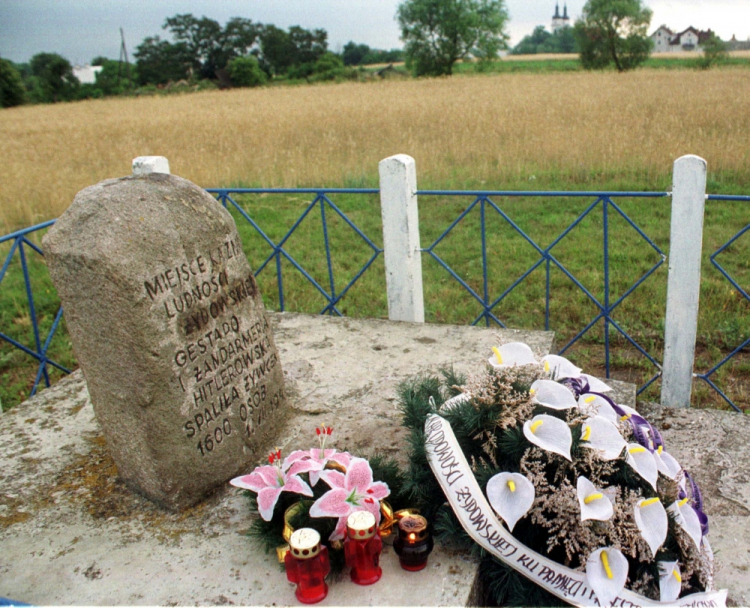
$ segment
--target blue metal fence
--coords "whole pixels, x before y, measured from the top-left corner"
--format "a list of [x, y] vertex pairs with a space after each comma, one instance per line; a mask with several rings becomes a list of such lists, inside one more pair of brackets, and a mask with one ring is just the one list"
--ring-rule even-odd
[[[319, 314], [343, 315], [336, 306], [382, 252], [362, 230], [351, 221], [331, 199], [328, 195], [337, 194], [371, 195], [380, 193], [378, 189], [293, 189], [226, 188], [222, 189], [208, 189], [224, 207], [236, 210], [256, 231], [271, 249], [270, 253], [255, 271], [256, 277], [275, 259], [276, 275], [281, 312], [285, 310], [284, 290], [281, 259], [287, 259], [328, 302]], [[239, 194], [312, 194], [313, 198], [303, 212], [284, 236], [276, 244], [233, 197]], [[372, 255], [343, 289], [336, 291], [326, 212], [327, 207], [341, 218], [363, 241], [373, 251]], [[321, 286], [301, 264], [283, 247], [305, 219], [317, 206], [320, 210], [328, 275], [329, 291]]]
[[[669, 196], [667, 192], [582, 192], [450, 191], [424, 190], [416, 193], [422, 197], [470, 197], [469, 204], [435, 241], [421, 250], [433, 259], [481, 305], [482, 311], [473, 322], [506, 326], [493, 310], [541, 265], [545, 269], [545, 330], [550, 328], [550, 273], [553, 267], [565, 275], [597, 310], [594, 318], [561, 348], [562, 355], [601, 321], [604, 326], [605, 367], [608, 378], [610, 373], [610, 326], [657, 369], [653, 376], [638, 389], [641, 394], [661, 375], [659, 362], [612, 317], [616, 309], [664, 263], [666, 255], [623, 210], [615, 201], [624, 198], [658, 199]], [[372, 265], [382, 251], [330, 198], [336, 194], [373, 195], [380, 193], [378, 189], [208, 189], [224, 207], [235, 210], [257, 233], [268, 246], [268, 254], [254, 272], [258, 275], [274, 262], [280, 310], [286, 310], [282, 269], [282, 259], [291, 264], [327, 301], [320, 314], [342, 314], [338, 306], [341, 300]], [[546, 246], [541, 245], [529, 236], [509, 215], [497, 200], [512, 197], [578, 198], [593, 199], [583, 212]], [[24, 345], [0, 331], [0, 338], [37, 360], [39, 365], [31, 393], [35, 394], [42, 379], [49, 386], [48, 365], [66, 373], [70, 371], [47, 357], [48, 349], [62, 318], [62, 309], [58, 310], [49, 332], [43, 341], [39, 329], [26, 257], [26, 247], [42, 256], [42, 250], [27, 238], [30, 234], [48, 228], [54, 220], [1, 237], [0, 243], [13, 242], [0, 273], [1, 284], [14, 257], [20, 257], [34, 339], [33, 346]], [[600, 209], [602, 214], [603, 236], [603, 298], [599, 299], [555, 256], [554, 249], [587, 217]], [[524, 272], [498, 294], [491, 294], [488, 278], [487, 239], [487, 216], [495, 213], [535, 250], [538, 257]], [[610, 217], [613, 213], [625, 220], [636, 232], [644, 243], [657, 254], [658, 260], [617, 298], [613, 299], [610, 292]], [[482, 290], [478, 294], [434, 249], [475, 209], [479, 214], [482, 254]], [[283, 237], [274, 241], [237, 201], [237, 196], [250, 194], [311, 194], [311, 200]], [[330, 213], [335, 214], [372, 250], [372, 254], [343, 288], [336, 288], [329, 234]], [[318, 208], [325, 247], [328, 284], [325, 288], [285, 247], [301, 223]], [[695, 375], [704, 381], [735, 409], [740, 410], [710, 377], [750, 345], [749, 338], [707, 372]], [[747, 292], [715, 259], [750, 229], [749, 224], [711, 255], [711, 262], [746, 300], [750, 300]], [[750, 201], [750, 197], [710, 195], [708, 200]]]
[[[704, 373], [695, 374], [695, 377], [704, 381], [717, 393], [722, 397], [725, 402], [738, 412], [742, 411], [711, 378], [716, 373], [746, 349], [750, 349], [750, 335], [740, 345], [733, 349], [731, 353], [726, 356]], [[719, 262], [716, 258], [737, 241], [750, 230], [750, 222], [715, 251], [710, 257], [711, 264], [719, 271], [748, 304], [750, 304], [750, 295], [739, 283]], [[707, 195], [707, 201], [719, 201], [750, 202], [750, 196], [726, 195]]]
[[[564, 345], [558, 354], [562, 355], [600, 321], [604, 322], [604, 338], [606, 375], [610, 378], [610, 325], [618, 332], [648, 360], [658, 371], [638, 389], [638, 395], [648, 388], [660, 375], [661, 365], [639, 343], [612, 318], [612, 313], [646, 280], [664, 263], [666, 256], [661, 250], [623, 210], [613, 200], [617, 198], [663, 198], [669, 195], [665, 192], [569, 192], [551, 191], [547, 192], [529, 191], [446, 191], [427, 190], [418, 192], [418, 196], [439, 196], [444, 197], [467, 196], [475, 198], [466, 208], [431, 245], [422, 249], [439, 263], [484, 309], [473, 322], [474, 326], [483, 319], [489, 328], [491, 320], [505, 328], [505, 324], [492, 311], [534, 271], [541, 265], [545, 265], [545, 329], [549, 331], [550, 309], [550, 272], [553, 265], [567, 276], [598, 310], [596, 316], [574, 337]], [[543, 247], [533, 240], [493, 199], [513, 197], [541, 197], [552, 198], [573, 197], [594, 199], [588, 207], [547, 246]], [[603, 302], [596, 298], [551, 252], [571, 231], [600, 206], [603, 219]], [[516, 232], [535, 249], [540, 257], [497, 297], [490, 297], [488, 278], [486, 221], [488, 212], [497, 214]], [[610, 297], [610, 238], [609, 214], [613, 211], [620, 215], [659, 256], [659, 260], [618, 298], [613, 302]], [[477, 207], [479, 208], [482, 252], [483, 293], [479, 294], [466, 283], [435, 251], [435, 247], [461, 222]]]
[[67, 374], [69, 370], [48, 357], [47, 353], [61, 321], [63, 312], [60, 306], [49, 332], [42, 343], [26, 254], [26, 248], [43, 257], [41, 249], [27, 238], [30, 234], [43, 230], [54, 224], [55, 220], [52, 220], [0, 237], [0, 245], [7, 242], [12, 242], [10, 249], [0, 272], [0, 285], [1, 285], [16, 254], [19, 256], [22, 270], [28, 307], [34, 338], [34, 344], [29, 346], [20, 343], [1, 331], [0, 338], [37, 360], [39, 364], [31, 392], [31, 397], [35, 394], [42, 379], [49, 388], [50, 382], [48, 366], [52, 366]]

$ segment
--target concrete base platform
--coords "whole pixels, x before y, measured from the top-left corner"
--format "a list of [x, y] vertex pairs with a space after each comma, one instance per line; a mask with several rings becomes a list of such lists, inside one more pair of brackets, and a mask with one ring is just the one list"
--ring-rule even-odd
[[637, 408], [663, 435], [667, 449], [694, 477], [701, 488], [710, 525], [709, 538], [716, 560], [716, 587], [729, 589], [728, 606], [750, 606], [750, 442], [750, 416], [728, 411], [664, 408], [657, 404], [643, 403]]
[[[0, 417], [0, 596], [39, 605], [294, 605], [293, 589], [274, 555], [262, 553], [244, 534], [253, 522], [246, 497], [227, 484], [206, 501], [180, 514], [169, 513], [129, 491], [120, 481], [93, 414], [80, 371]], [[322, 422], [334, 427], [334, 447], [366, 455], [378, 450], [404, 460], [404, 434], [396, 407], [396, 384], [410, 376], [452, 364], [459, 372], [475, 369], [497, 341], [525, 340], [539, 355], [548, 353], [553, 333], [501, 331], [464, 327], [331, 318], [293, 314], [272, 314], [273, 326], [292, 397], [290, 416], [277, 444], [285, 452], [314, 446], [314, 427]], [[477, 565], [465, 557], [436, 548], [425, 571], [416, 573], [403, 572], [391, 547], [383, 552], [383, 580], [371, 587], [359, 587], [347, 581], [332, 586], [324, 605], [466, 605], [470, 600]]]

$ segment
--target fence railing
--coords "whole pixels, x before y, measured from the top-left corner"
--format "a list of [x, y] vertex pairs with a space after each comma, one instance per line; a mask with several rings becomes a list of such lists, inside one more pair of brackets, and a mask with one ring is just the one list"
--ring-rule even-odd
[[[379, 194], [379, 189], [265, 189], [255, 188], [215, 189], [206, 190], [215, 195], [220, 203], [226, 208], [231, 208], [247, 221], [268, 246], [271, 251], [255, 271], [256, 276], [262, 273], [273, 259], [275, 267], [280, 310], [285, 312], [284, 286], [282, 268], [282, 259], [286, 259], [328, 302], [319, 313], [343, 315], [336, 305], [368, 269], [382, 251], [329, 197], [334, 194]], [[242, 206], [235, 199], [236, 195], [248, 194], [304, 194], [313, 195], [312, 200], [281, 239], [275, 243]], [[327, 208], [343, 220], [351, 229], [372, 251], [372, 255], [359, 269], [351, 280], [341, 289], [336, 289], [331, 249], [326, 212]], [[328, 289], [324, 288], [284, 247], [287, 242], [316, 207], [319, 208], [327, 267]]]
[[[735, 410], [740, 411], [735, 403], [711, 378], [721, 369], [732, 361], [741, 353], [746, 350], [750, 350], [750, 335], [728, 354], [706, 371], [702, 373], [696, 373], [695, 377], [704, 381], [730, 406]], [[730, 274], [720, 263], [717, 258], [734, 244], [750, 230], [750, 222], [710, 255], [710, 262], [750, 306], [750, 295], [747, 290], [742, 287], [737, 279]], [[706, 200], [711, 201], [719, 201], [742, 202], [750, 204], [750, 196], [726, 195], [707, 195]]]
[[68, 369], [48, 357], [47, 353], [60, 324], [63, 312], [61, 307], [59, 307], [46, 337], [42, 340], [26, 252], [27, 248], [39, 256], [43, 256], [41, 249], [27, 238], [32, 234], [46, 229], [56, 222], [52, 220], [0, 237], [0, 245], [9, 242], [11, 246], [0, 271], [0, 287], [3, 282], [14, 258], [18, 256], [22, 273], [29, 318], [33, 334], [34, 344], [30, 346], [24, 345], [5, 333], [0, 329], [0, 338], [31, 357], [39, 363], [30, 394], [34, 396], [42, 379], [47, 387], [51, 386], [48, 366], [52, 366], [65, 373], [71, 373]]
[[[427, 190], [416, 192], [420, 196], [461, 197], [468, 196], [474, 199], [466, 208], [431, 245], [420, 250], [427, 253], [475, 299], [482, 305], [484, 311], [471, 323], [475, 325], [483, 320], [488, 328], [492, 322], [507, 327], [492, 311], [539, 267], [544, 265], [545, 281], [545, 330], [550, 330], [550, 274], [553, 266], [562, 272], [586, 297], [599, 310], [594, 318], [559, 350], [561, 356], [602, 320], [604, 327], [605, 374], [610, 378], [610, 327], [612, 327], [658, 370], [653, 376], [638, 389], [638, 395], [648, 388], [661, 374], [661, 366], [652, 355], [627, 332], [612, 316], [613, 312], [665, 262], [667, 256], [613, 200], [619, 198], [665, 198], [669, 194], [665, 192], [643, 192], [493, 191], [438, 191]], [[546, 246], [541, 245], [529, 236], [495, 201], [499, 198], [519, 198], [533, 198], [541, 197], [554, 199], [571, 197], [594, 199], [583, 212]], [[488, 212], [497, 214], [536, 251], [539, 257], [517, 278], [496, 297], [490, 295], [488, 273], [486, 220]], [[600, 208], [602, 213], [603, 273], [603, 297], [601, 302], [552, 252], [582, 221]], [[659, 257], [658, 261], [626, 289], [624, 293], [613, 301], [610, 295], [610, 238], [609, 215], [614, 212], [624, 219]], [[480, 228], [482, 247], [482, 295], [476, 293], [435, 251], [436, 246], [476, 208], [479, 210]]]
[[[687, 238], [695, 247], [696, 235], [675, 236], [675, 221], [685, 222], [674, 215], [675, 200], [687, 191], [694, 199], [739, 202], [750, 202], [750, 196], [707, 195], [695, 192], [695, 184], [681, 184], [676, 171], [674, 192], [614, 192], [454, 191], [418, 190], [413, 159], [400, 155], [382, 161], [380, 189], [209, 189], [219, 202], [245, 221], [268, 249], [255, 269], [256, 275], [274, 272], [280, 311], [288, 309], [282, 261], [298, 272], [326, 302], [319, 313], [341, 315], [340, 303], [384, 252], [389, 315], [392, 320], [425, 321], [421, 254], [426, 254], [482, 308], [473, 323], [507, 325], [496, 311], [538, 268], [544, 273], [544, 329], [551, 329], [551, 271], [560, 272], [575, 286], [575, 290], [594, 307], [594, 314], [557, 352], [564, 354], [598, 324], [603, 325], [604, 367], [608, 378], [611, 366], [610, 329], [619, 335], [651, 365], [655, 373], [637, 389], [640, 395], [660, 377], [680, 373], [661, 365], [653, 349], [641, 343], [615, 317], [615, 313], [664, 263], [668, 256], [618, 203], [622, 199], [673, 199], [671, 256], [679, 238]], [[59, 308], [45, 338], [40, 330], [25, 249], [43, 256], [42, 250], [27, 237], [54, 224], [54, 220], [1, 237], [0, 243], [12, 243], [0, 273], [0, 287], [15, 256], [19, 257], [34, 345], [25, 345], [0, 330], [0, 337], [39, 363], [31, 392], [33, 396], [42, 381], [49, 387], [49, 365], [66, 374], [70, 371], [47, 355], [63, 314]], [[507, 202], [523, 197], [559, 200], [570, 198], [585, 199], [586, 208], [545, 243], [522, 228], [507, 209]], [[596, 295], [559, 257], [558, 249], [584, 221], [595, 216], [602, 219], [601, 297]], [[498, 219], [533, 250], [535, 259], [505, 285], [493, 291], [488, 253], [488, 218]], [[655, 260], [617, 296], [612, 295], [610, 223], [614, 217], [625, 221]], [[481, 282], [470, 281], [439, 254], [439, 247], [460, 224], [468, 221], [472, 214], [479, 215], [479, 239], [481, 243]], [[240, 201], [240, 197], [283, 194], [308, 196], [310, 200], [284, 233], [274, 238]], [[343, 223], [370, 253], [363, 263], [354, 269], [352, 276], [337, 286], [329, 230], [331, 218]], [[417, 198], [430, 199], [468, 200], [465, 207], [428, 246], [421, 248]], [[383, 247], [378, 246], [373, 232], [369, 235], [332, 200], [338, 195], [379, 195], [381, 200]], [[289, 242], [307, 219], [320, 222], [325, 254], [326, 281], [314, 277], [305, 260], [290, 253]], [[718, 371], [750, 346], [749, 337], [704, 373], [693, 373], [695, 331], [689, 359], [690, 385], [694, 376], [702, 380], [735, 410], [742, 411], [713, 379]], [[750, 223], [710, 255], [711, 263], [749, 304], [748, 292], [716, 259], [750, 230]], [[672, 287], [672, 268], [685, 266], [682, 260], [670, 259], [670, 284], [667, 301], [678, 288]], [[671, 318], [667, 314], [665, 334], [670, 334], [670, 323], [679, 323], [681, 332], [686, 318]], [[687, 315], [697, 323], [697, 293], [694, 308]], [[700, 267], [691, 269], [700, 277]]]

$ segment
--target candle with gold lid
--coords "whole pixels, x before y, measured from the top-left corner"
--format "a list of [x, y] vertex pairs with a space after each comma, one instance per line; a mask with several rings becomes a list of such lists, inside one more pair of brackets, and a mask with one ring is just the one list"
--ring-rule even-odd
[[351, 514], [347, 520], [347, 535], [344, 545], [345, 557], [347, 566], [351, 567], [351, 581], [361, 585], [368, 585], [377, 582], [382, 577], [382, 570], [378, 563], [382, 549], [382, 542], [374, 515], [367, 511], [359, 511]]
[[412, 514], [402, 517], [398, 524], [398, 537], [394, 542], [394, 549], [399, 556], [400, 565], [404, 569], [410, 571], [418, 571], [426, 567], [428, 557], [433, 548], [433, 540], [430, 534], [427, 520], [421, 515]]
[[288, 580], [297, 585], [295, 594], [298, 600], [303, 603], [316, 603], [327, 597], [328, 587], [324, 579], [330, 571], [330, 566], [327, 547], [320, 545], [320, 534], [316, 530], [309, 528], [302, 528], [293, 532], [289, 541], [290, 549], [285, 558], [285, 564]]

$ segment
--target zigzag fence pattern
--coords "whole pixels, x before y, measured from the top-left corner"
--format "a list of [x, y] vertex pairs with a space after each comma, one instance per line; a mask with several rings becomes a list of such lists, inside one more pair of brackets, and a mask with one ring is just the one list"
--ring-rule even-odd
[[[497, 313], [498, 306], [539, 268], [544, 273], [545, 283], [544, 328], [550, 330], [551, 272], [558, 271], [565, 275], [595, 308], [595, 315], [558, 351], [562, 355], [601, 321], [604, 327], [605, 366], [608, 378], [610, 370], [610, 329], [624, 338], [653, 367], [654, 373], [639, 389], [639, 395], [661, 376], [661, 366], [655, 355], [637, 341], [614, 316], [618, 308], [665, 263], [666, 255], [648, 235], [626, 214], [618, 203], [622, 198], [663, 199], [670, 195], [665, 192], [530, 192], [508, 191], [440, 191], [425, 190], [414, 193], [427, 201], [435, 197], [462, 198], [469, 203], [434, 241], [419, 250], [431, 258], [482, 307], [473, 324], [506, 326]], [[275, 272], [279, 310], [287, 310], [287, 298], [282, 261], [291, 266], [326, 300], [320, 314], [343, 315], [339, 304], [383, 252], [373, 235], [369, 236], [332, 200], [338, 194], [371, 196], [379, 193], [379, 189], [237, 189], [222, 188], [207, 190], [238, 217], [244, 219], [268, 247], [267, 255], [255, 270], [256, 274]], [[25, 344], [10, 336], [6, 328], [0, 327], [0, 338], [39, 363], [29, 395], [34, 395], [41, 384], [50, 385], [50, 366], [66, 374], [71, 371], [47, 355], [62, 320], [62, 308], [58, 310], [44, 336], [39, 321], [27, 255], [44, 256], [41, 248], [31, 240], [32, 236], [44, 231], [53, 224], [53, 220], [0, 237], [0, 244], [10, 244], [0, 274], [0, 299], [3, 295], [2, 284], [11, 269], [22, 275], [33, 344]], [[503, 201], [518, 197], [549, 198], [583, 198], [591, 201], [576, 219], [545, 245], [530, 237], [514, 220], [504, 208]], [[556, 249], [582, 221], [601, 213], [603, 256], [601, 298], [594, 295], [556, 255]], [[532, 248], [537, 256], [528, 268], [497, 293], [491, 293], [487, 241], [489, 216], [500, 219]], [[613, 216], [624, 220], [637, 234], [643, 246], [653, 252], [655, 262], [618, 297], [610, 297], [610, 223]], [[482, 276], [481, 288], [477, 290], [438, 254], [438, 247], [458, 225], [469, 220], [472, 213], [478, 214], [481, 239]], [[310, 199], [299, 216], [281, 238], [272, 239], [238, 198], [268, 194], [302, 195]], [[338, 289], [334, 278], [334, 262], [329, 235], [331, 216], [343, 222], [371, 253], [350, 279]], [[321, 222], [328, 281], [317, 280], [305, 267], [306, 261], [295, 258], [287, 249], [289, 241], [305, 220]], [[713, 379], [718, 371], [750, 347], [750, 336], [705, 372], [693, 374], [714, 390], [735, 410], [742, 411], [732, 399]], [[720, 263], [719, 258], [750, 230], [750, 223], [710, 255], [711, 264], [750, 305], [750, 294]], [[750, 202], [750, 196], [708, 195], [708, 201]]]

